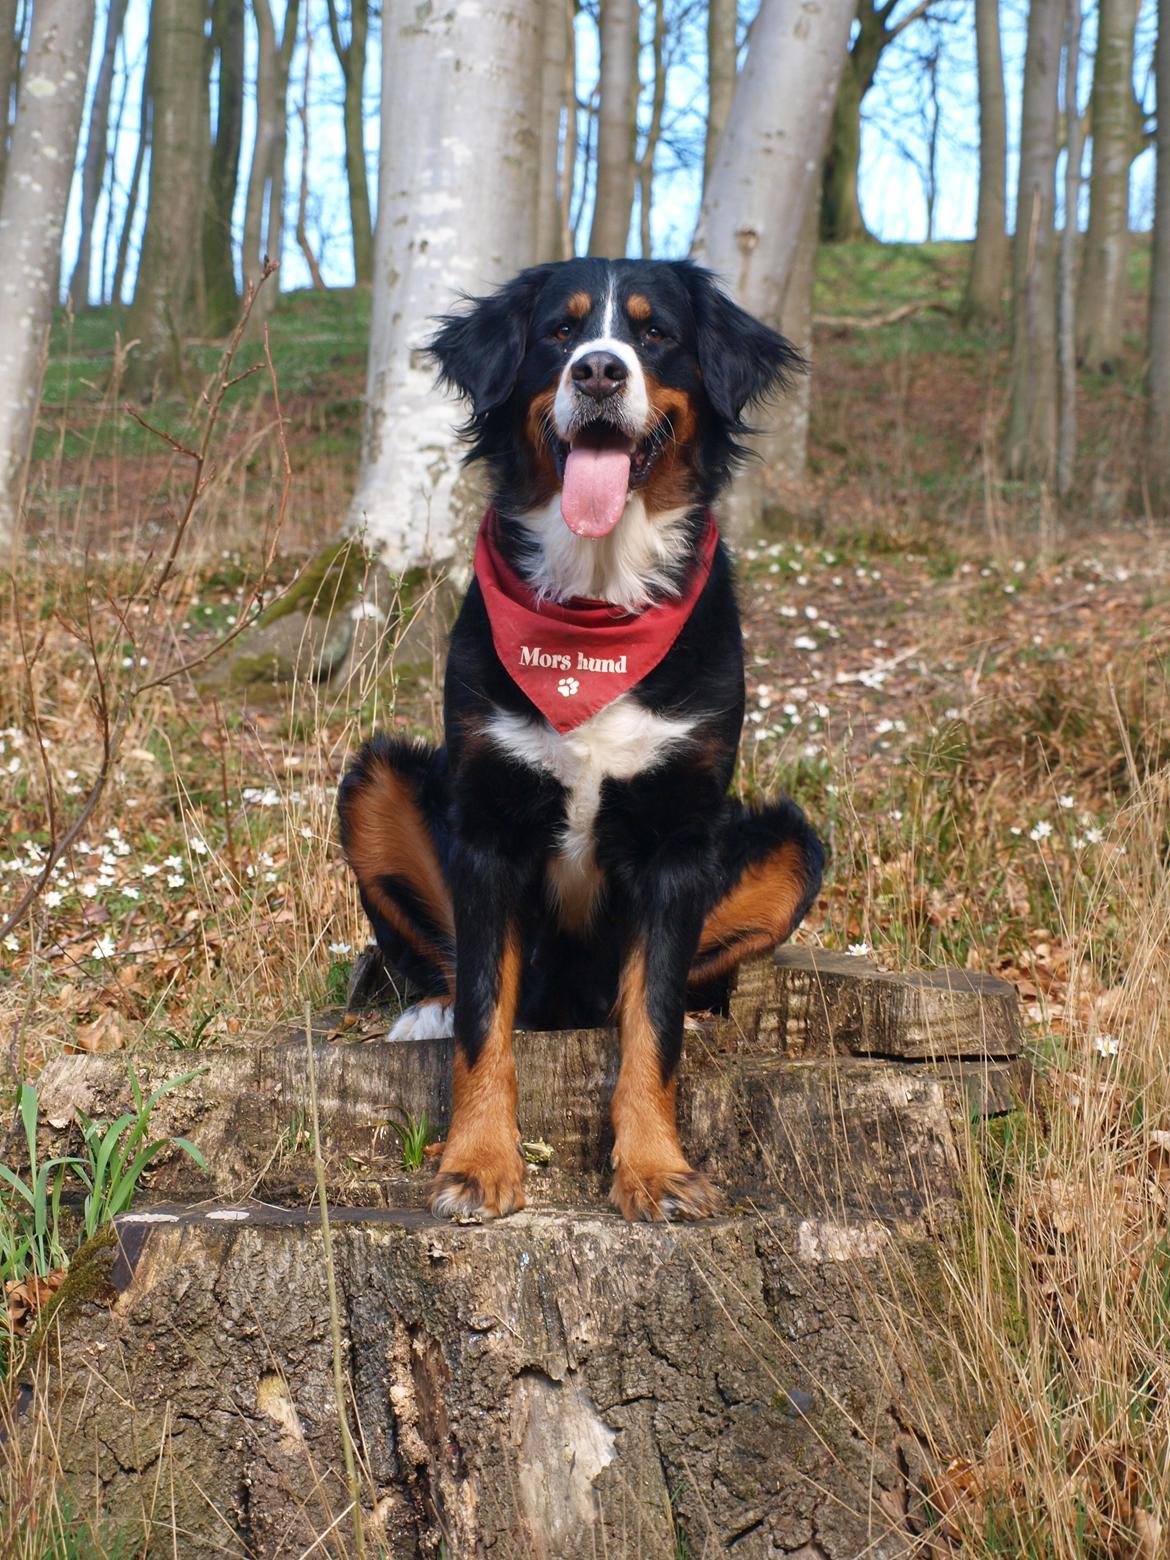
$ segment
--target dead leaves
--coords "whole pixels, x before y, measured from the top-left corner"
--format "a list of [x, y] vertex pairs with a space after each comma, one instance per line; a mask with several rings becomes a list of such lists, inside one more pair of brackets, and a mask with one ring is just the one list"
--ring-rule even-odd
[[17, 1336], [25, 1335], [35, 1327], [37, 1318], [40, 1312], [59, 1290], [67, 1275], [67, 1268], [55, 1268], [43, 1277], [31, 1275], [20, 1281], [10, 1280], [5, 1285], [8, 1325]]
[[126, 1020], [114, 1009], [107, 1008], [91, 1023], [79, 1025], [65, 1048], [68, 1053], [104, 1054], [126, 1048], [128, 1041], [128, 1026]]

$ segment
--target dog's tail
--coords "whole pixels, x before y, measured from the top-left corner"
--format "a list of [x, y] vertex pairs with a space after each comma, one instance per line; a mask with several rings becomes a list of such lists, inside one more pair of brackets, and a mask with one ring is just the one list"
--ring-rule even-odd
[[446, 751], [406, 739], [377, 736], [363, 746], [343, 776], [337, 796], [341, 847], [358, 883], [361, 900], [386, 961], [398, 973], [431, 995], [454, 995], [454, 914], [446, 872]]

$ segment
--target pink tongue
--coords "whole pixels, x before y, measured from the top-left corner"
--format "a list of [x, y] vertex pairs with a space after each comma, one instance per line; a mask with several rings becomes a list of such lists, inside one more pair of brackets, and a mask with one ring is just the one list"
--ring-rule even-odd
[[561, 497], [562, 514], [571, 531], [582, 537], [599, 538], [611, 532], [621, 518], [627, 497], [630, 469], [630, 455], [620, 448], [587, 446], [570, 450], [566, 460]]

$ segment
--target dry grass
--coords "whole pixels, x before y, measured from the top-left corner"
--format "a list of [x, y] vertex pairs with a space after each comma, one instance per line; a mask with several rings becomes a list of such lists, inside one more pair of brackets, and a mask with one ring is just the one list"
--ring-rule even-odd
[[[925, 525], [904, 538], [854, 530], [751, 551], [745, 560], [752, 716], [740, 780], [746, 793], [788, 783], [832, 838], [834, 877], [806, 934], [838, 947], [865, 942], [891, 965], [954, 963], [1006, 973], [1021, 988], [1036, 1066], [1034, 1095], [1011, 1115], [969, 1133], [962, 1232], [945, 1246], [946, 1312], [890, 1316], [891, 1338], [930, 1337], [930, 1365], [917, 1371], [920, 1423], [938, 1427], [957, 1392], [979, 1432], [932, 1432], [933, 1469], [919, 1492], [920, 1553], [1039, 1560], [1153, 1560], [1170, 1549], [1170, 983], [1170, 706], [1162, 549], [1120, 533], [1085, 545], [1047, 535], [1016, 564], [997, 525], [960, 545]], [[426, 667], [398, 677], [386, 642], [337, 688], [299, 677], [276, 701], [247, 708], [181, 674], [138, 699], [97, 813], [0, 964], [0, 1032], [11, 1077], [30, 1075], [62, 1046], [202, 1045], [342, 995], [350, 957], [367, 933], [333, 841], [333, 791], [344, 756], [375, 724], [430, 729], [435, 691]], [[16, 559], [0, 612], [0, 822], [0, 898], [10, 901], [45, 848], [52, 804], [66, 822], [98, 770], [101, 732], [94, 705], [99, 666], [121, 688], [142, 562], [166, 531], [184, 476], [167, 461], [149, 494], [140, 483], [115, 539], [85, 523], [86, 488], [39, 516], [36, 546]], [[255, 516], [273, 511], [280, 483], [272, 409], [254, 401], [227, 420], [221, 484], [208, 496], [168, 595], [162, 652], [183, 661], [231, 624], [256, 572]], [[3, 1560], [117, 1553], [79, 1492], [67, 1507], [55, 1477], [51, 1404], [37, 1401], [0, 1458]], [[321, 538], [294, 506], [278, 585]], [[92, 643], [68, 626], [91, 622]], [[119, 488], [107, 466], [102, 494]]]

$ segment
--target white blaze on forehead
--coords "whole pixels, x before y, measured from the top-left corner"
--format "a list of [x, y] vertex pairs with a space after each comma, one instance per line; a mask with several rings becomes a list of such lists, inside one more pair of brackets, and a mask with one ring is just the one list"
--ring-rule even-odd
[[577, 428], [576, 414], [582, 399], [574, 389], [571, 374], [572, 366], [589, 353], [606, 352], [620, 359], [628, 370], [625, 385], [610, 398], [616, 410], [620, 410], [622, 424], [634, 439], [646, 433], [649, 417], [649, 397], [641, 363], [632, 345], [617, 339], [612, 335], [617, 312], [617, 285], [615, 272], [610, 266], [600, 335], [579, 345], [571, 355], [561, 374], [553, 409], [558, 435], [566, 441]]
[[647, 431], [649, 415], [649, 398], [645, 378], [640, 361], [632, 346], [606, 335], [583, 343], [573, 352], [561, 375], [553, 407], [554, 419], [559, 437], [567, 440], [580, 421], [576, 415], [583, 399], [574, 388], [571, 371], [574, 364], [585, 355], [596, 352], [606, 352], [620, 359], [627, 369], [627, 378], [623, 387], [608, 399], [621, 414], [620, 421], [634, 439], [640, 437]]

